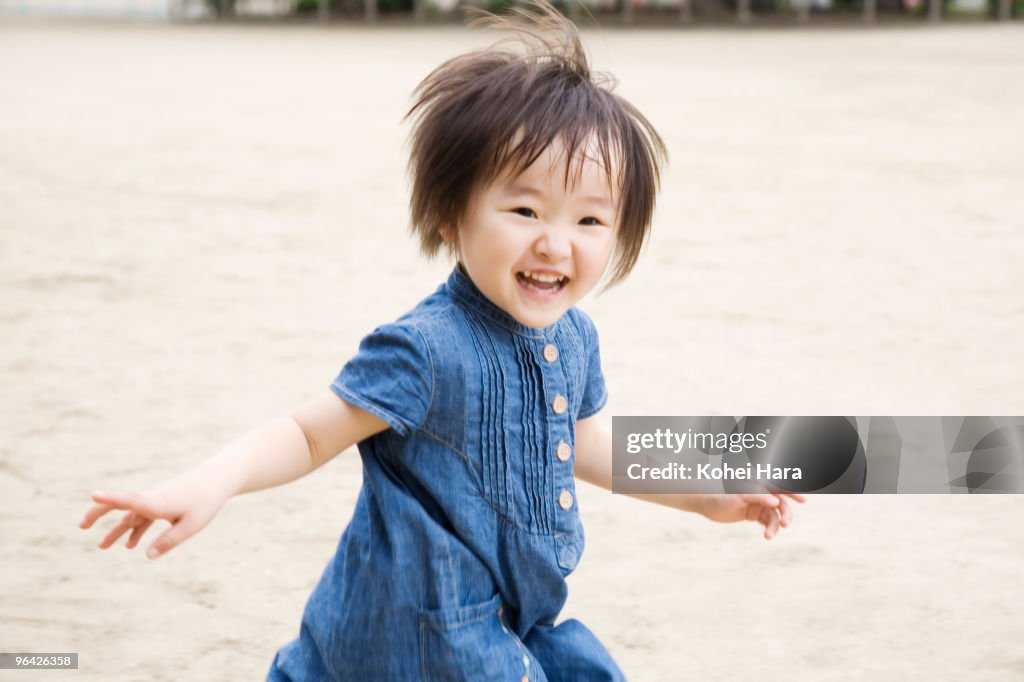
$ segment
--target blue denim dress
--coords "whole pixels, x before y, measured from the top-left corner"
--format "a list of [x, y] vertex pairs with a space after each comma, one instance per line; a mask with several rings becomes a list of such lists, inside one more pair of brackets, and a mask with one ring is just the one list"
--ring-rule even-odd
[[607, 400], [596, 330], [588, 317], [574, 307], [547, 329], [527, 328], [489, 301], [458, 266], [444, 285], [395, 322], [378, 328], [362, 340], [358, 354], [344, 366], [330, 388], [342, 399], [379, 417], [392, 427], [358, 444], [363, 466], [363, 483], [352, 520], [305, 607], [299, 637], [276, 652], [267, 680], [306, 680], [467, 680], [624, 680], [605, 647], [576, 619], [554, 624], [568, 594], [565, 578], [577, 564], [585, 544], [573, 481], [574, 422], [597, 413]]

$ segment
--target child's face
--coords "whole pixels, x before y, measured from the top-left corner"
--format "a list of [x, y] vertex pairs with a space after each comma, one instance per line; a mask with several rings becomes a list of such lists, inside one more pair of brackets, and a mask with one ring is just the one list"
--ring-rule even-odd
[[537, 328], [551, 325], [598, 283], [609, 261], [615, 242], [618, 197], [610, 192], [607, 172], [594, 158], [598, 155], [589, 149], [579, 179], [565, 188], [566, 161], [560, 143], [555, 143], [518, 177], [504, 176], [480, 190], [470, 202], [457, 234], [457, 253], [473, 282], [489, 300], [526, 326]]

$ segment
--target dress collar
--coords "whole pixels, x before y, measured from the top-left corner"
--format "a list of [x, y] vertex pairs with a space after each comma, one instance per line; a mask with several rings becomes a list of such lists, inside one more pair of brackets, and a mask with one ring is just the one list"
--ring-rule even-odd
[[446, 285], [449, 293], [456, 302], [498, 325], [514, 333], [527, 337], [537, 339], [547, 339], [552, 338], [560, 320], [547, 327], [537, 328], [524, 325], [493, 303], [477, 288], [461, 265], [457, 264], [448, 278]]

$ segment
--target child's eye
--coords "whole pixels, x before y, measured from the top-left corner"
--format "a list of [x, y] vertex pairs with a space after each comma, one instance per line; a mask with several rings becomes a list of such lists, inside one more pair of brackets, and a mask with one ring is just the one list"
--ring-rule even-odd
[[[602, 224], [600, 220], [594, 217], [587, 217], [583, 219], [580, 222], [589, 225], [598, 225]], [[589, 223], [584, 221], [594, 221]]]
[[520, 207], [513, 209], [513, 213], [514, 212], [524, 217], [530, 218], [531, 217], [536, 217], [535, 213], [532, 209], [525, 207]]

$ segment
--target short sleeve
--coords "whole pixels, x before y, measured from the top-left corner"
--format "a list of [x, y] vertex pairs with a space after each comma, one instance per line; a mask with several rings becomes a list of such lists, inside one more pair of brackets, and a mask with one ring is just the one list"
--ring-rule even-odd
[[585, 375], [585, 385], [577, 419], [585, 419], [599, 412], [606, 404], [608, 396], [601, 365], [598, 333], [591, 319], [583, 311], [578, 311], [584, 346], [584, 353], [586, 358]]
[[332, 391], [345, 401], [378, 417], [403, 436], [420, 427], [425, 420], [431, 402], [433, 387], [433, 374], [429, 350], [426, 341], [418, 329], [411, 324], [396, 323], [379, 327], [361, 341], [358, 353], [344, 365], [330, 387]]

